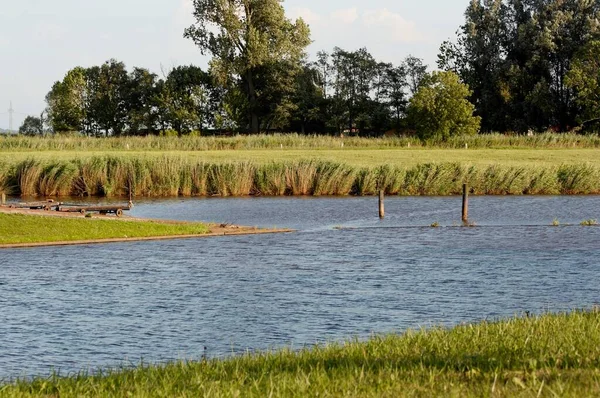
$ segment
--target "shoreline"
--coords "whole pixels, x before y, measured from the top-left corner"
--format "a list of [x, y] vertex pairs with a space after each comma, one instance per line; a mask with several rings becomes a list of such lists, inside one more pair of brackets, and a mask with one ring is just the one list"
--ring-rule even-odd
[[[210, 232], [202, 234], [165, 235], [138, 237], [108, 238], [81, 240], [68, 240], [41, 242], [23, 243], [14, 243], [0, 244], [0, 249], [31, 248], [61, 246], [70, 246], [115, 243], [173, 240], [182, 239], [199, 239], [215, 237], [276, 234], [296, 232], [292, 229], [278, 228], [270, 229], [254, 227], [208, 223], [205, 223]], [[82, 219], [86, 217], [76, 213], [63, 213], [51, 211], [24, 209], [19, 209], [0, 206], [0, 213], [7, 214], [18, 214], [41, 217], [54, 217], [78, 219]], [[113, 216], [94, 214], [93, 219], [109, 220], [131, 222], [147, 222], [163, 224], [189, 224], [191, 222], [170, 220], [151, 219], [128, 217], [127, 216], [118, 218]]]

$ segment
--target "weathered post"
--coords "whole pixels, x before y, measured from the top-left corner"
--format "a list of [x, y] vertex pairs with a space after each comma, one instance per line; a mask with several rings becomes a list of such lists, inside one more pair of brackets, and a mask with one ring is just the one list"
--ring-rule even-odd
[[1, 204], [4, 205], [6, 204], [6, 196], [4, 192], [1, 195]]
[[383, 219], [385, 216], [384, 197], [385, 199], [384, 190], [380, 190], [379, 195], [379, 215], [380, 219]]
[[464, 183], [466, 184], [463, 184], [463, 194], [462, 215], [462, 221], [465, 223], [469, 222], [468, 221], [468, 215], [469, 197], [468, 184]]

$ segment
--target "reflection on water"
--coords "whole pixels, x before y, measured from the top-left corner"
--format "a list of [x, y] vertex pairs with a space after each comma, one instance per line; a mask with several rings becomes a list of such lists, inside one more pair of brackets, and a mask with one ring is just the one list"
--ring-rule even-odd
[[[554, 218], [573, 225], [590, 218], [599, 218], [600, 197], [484, 197], [471, 200], [470, 214], [476, 224], [487, 228], [396, 228], [406, 226], [459, 225], [461, 198], [387, 198], [385, 221], [377, 219], [377, 198], [325, 199], [280, 198], [140, 201], [132, 213], [137, 216], [227, 222], [250, 225], [299, 228], [298, 234], [253, 236], [0, 251], [0, 378], [46, 374], [53, 368], [66, 372], [147, 361], [200, 358], [206, 345], [208, 356], [222, 356], [244, 351], [290, 345], [297, 348], [319, 342], [394, 331], [440, 323], [448, 324], [510, 315], [524, 311], [565, 310], [596, 305], [600, 291], [597, 283], [599, 272], [600, 228], [548, 227]], [[358, 228], [338, 231], [337, 226]]]

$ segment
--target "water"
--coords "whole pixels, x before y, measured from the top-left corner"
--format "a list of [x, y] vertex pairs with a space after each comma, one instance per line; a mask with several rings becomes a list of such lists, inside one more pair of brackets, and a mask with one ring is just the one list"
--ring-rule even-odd
[[[135, 216], [225, 222], [266, 227], [293, 227], [300, 231], [292, 234], [164, 241], [0, 251], [0, 379], [49, 374], [52, 369], [65, 373], [150, 362], [225, 356], [240, 352], [289, 346], [299, 348], [319, 342], [334, 341], [437, 324], [447, 325], [513, 315], [525, 311], [539, 312], [586, 308], [598, 303], [600, 228], [574, 226], [548, 227], [556, 216], [562, 223], [579, 224], [583, 219], [600, 218], [600, 197], [472, 197], [470, 216], [480, 228], [453, 228], [460, 223], [460, 198], [388, 198], [386, 202], [387, 219], [378, 221], [376, 198], [318, 199], [285, 198], [172, 200], [139, 202], [133, 212]], [[450, 228], [425, 228], [435, 221]]]

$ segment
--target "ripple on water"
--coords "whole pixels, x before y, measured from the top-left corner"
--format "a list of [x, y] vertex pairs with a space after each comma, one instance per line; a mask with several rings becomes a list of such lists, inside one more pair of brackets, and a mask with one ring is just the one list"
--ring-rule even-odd
[[[215, 357], [288, 345], [297, 348], [316, 343], [435, 324], [448, 324], [511, 315], [524, 311], [563, 310], [592, 306], [599, 298], [597, 253], [600, 248], [600, 228], [546, 228], [556, 216], [564, 223], [577, 223], [586, 218], [598, 218], [599, 197], [527, 197], [495, 198], [472, 198], [470, 214], [477, 224], [487, 228], [400, 228], [438, 222], [442, 225], [459, 225], [460, 198], [389, 198], [386, 203], [388, 216], [383, 222], [377, 219], [375, 198], [329, 199], [216, 199], [140, 202], [134, 210], [137, 216], [232, 222], [247, 225], [290, 227], [301, 229], [297, 234], [136, 243], [1, 251], [2, 274], [0, 278], [0, 378], [47, 374], [52, 368], [67, 372], [151, 361], [200, 358], [205, 353]], [[355, 230], [334, 230], [335, 226], [360, 228]]]

